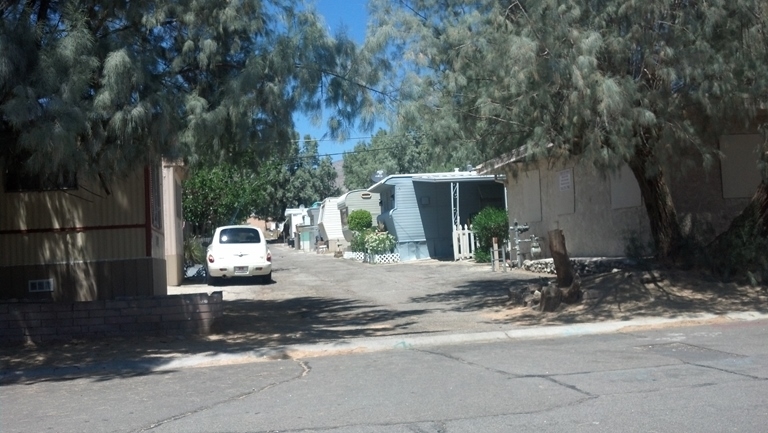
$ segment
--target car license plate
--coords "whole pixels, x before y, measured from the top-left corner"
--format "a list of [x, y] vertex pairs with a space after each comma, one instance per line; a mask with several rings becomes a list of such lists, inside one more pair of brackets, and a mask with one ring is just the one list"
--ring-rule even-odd
[[234, 268], [234, 272], [242, 274], [243, 273], [248, 273], [248, 267], [246, 266], [237, 266]]

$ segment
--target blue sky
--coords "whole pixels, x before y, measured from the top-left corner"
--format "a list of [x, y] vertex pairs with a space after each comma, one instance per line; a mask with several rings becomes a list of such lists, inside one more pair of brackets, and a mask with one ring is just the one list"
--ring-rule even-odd
[[[324, 16], [330, 34], [335, 35], [340, 29], [345, 28], [348, 36], [353, 39], [356, 43], [360, 44], [364, 41], [367, 21], [367, 0], [314, 0], [315, 7], [320, 14]], [[350, 135], [351, 139], [344, 142], [335, 141], [328, 138], [322, 139], [319, 143], [319, 154], [332, 154], [333, 161], [342, 160], [341, 152], [351, 150], [360, 141], [367, 141], [371, 133], [353, 131]], [[296, 129], [302, 139], [307, 133], [317, 140], [327, 134], [327, 129], [322, 126], [318, 127], [311, 124], [309, 120], [297, 114], [294, 118]]]

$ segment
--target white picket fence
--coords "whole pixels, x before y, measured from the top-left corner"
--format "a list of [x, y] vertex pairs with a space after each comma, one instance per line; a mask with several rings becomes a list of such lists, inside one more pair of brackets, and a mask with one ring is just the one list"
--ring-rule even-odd
[[454, 227], [452, 238], [453, 242], [454, 260], [470, 259], [474, 257], [474, 253], [477, 247], [476, 240], [472, 230], [471, 226], [464, 225], [463, 227], [459, 225]]

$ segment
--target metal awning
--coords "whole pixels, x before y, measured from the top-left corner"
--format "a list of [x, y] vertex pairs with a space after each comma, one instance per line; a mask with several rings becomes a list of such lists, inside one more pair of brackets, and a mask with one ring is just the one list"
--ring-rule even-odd
[[442, 183], [456, 182], [458, 183], [463, 182], [490, 181], [494, 181], [497, 177], [493, 175], [479, 175], [472, 172], [474, 174], [453, 173], [422, 175], [416, 175], [412, 178], [414, 182]]
[[448, 183], [455, 182], [472, 182], [494, 180], [498, 179], [498, 175], [481, 175], [474, 171], [469, 172], [453, 171], [455, 172], [433, 173], [404, 174], [390, 175], [367, 189], [368, 192], [380, 193], [392, 186], [389, 182], [393, 179], [400, 178], [410, 178], [414, 182]]

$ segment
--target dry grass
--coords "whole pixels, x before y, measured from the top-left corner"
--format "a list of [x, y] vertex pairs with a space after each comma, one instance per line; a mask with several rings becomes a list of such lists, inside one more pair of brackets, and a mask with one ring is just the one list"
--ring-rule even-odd
[[652, 271], [622, 271], [584, 279], [582, 286], [586, 296], [582, 302], [572, 305], [563, 305], [554, 313], [541, 313], [529, 307], [512, 307], [504, 311], [492, 313], [489, 317], [495, 320], [504, 320], [521, 325], [562, 324], [617, 320], [627, 320], [644, 317], [684, 318], [703, 313], [718, 314], [745, 311], [755, 311], [768, 312], [768, 288], [716, 281], [706, 275], [694, 272], [656, 270]]

